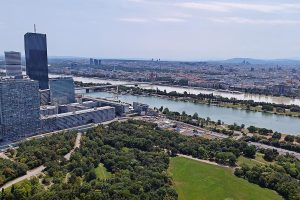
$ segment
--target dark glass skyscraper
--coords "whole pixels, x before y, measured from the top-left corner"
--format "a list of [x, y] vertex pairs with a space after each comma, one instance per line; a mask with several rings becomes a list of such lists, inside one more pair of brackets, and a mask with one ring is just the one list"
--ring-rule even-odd
[[26, 33], [24, 36], [25, 47], [26, 65], [26, 72], [30, 79], [37, 80], [39, 83], [39, 88], [43, 90], [43, 89], [47, 89], [49, 88], [48, 84], [49, 80], [48, 75], [48, 66], [47, 49], [46, 34], [30, 33]]

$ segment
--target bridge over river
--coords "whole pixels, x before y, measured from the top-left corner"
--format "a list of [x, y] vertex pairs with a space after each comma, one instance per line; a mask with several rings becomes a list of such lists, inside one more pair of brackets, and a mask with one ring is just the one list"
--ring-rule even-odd
[[105, 85], [99, 85], [83, 87], [76, 87], [75, 90], [85, 90], [86, 93], [94, 92], [98, 90], [100, 90], [104, 88], [112, 88], [122, 86], [129, 86], [150, 85], [161, 84], [165, 82], [130, 82], [128, 83], [119, 84]]

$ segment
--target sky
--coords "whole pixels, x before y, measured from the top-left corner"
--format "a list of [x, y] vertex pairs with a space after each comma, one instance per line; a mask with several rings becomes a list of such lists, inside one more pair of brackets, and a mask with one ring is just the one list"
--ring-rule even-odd
[[9, 50], [20, 51], [24, 56], [24, 44], [23, 37], [26, 32], [33, 32], [33, 24], [36, 24], [37, 32], [47, 33], [48, 56], [71, 56], [105, 58], [143, 59], [180, 60], [210, 60], [243, 57], [266, 59], [280, 59], [285, 58], [300, 59], [300, 0], [197, 0], [41, 0], [1, 0], [0, 21], [0, 54]]

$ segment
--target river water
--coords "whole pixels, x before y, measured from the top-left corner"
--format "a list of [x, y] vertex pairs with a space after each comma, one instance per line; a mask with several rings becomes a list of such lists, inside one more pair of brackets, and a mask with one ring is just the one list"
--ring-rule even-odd
[[[233, 93], [220, 91], [209, 89], [203, 89], [188, 87], [165, 86], [161, 85], [156, 85], [143, 84], [139, 85], [139, 87], [147, 89], [158, 89], [162, 91], [166, 90], [167, 92], [176, 91], [180, 93], [184, 93], [185, 90], [189, 93], [194, 94], [200, 94], [198, 93], [207, 94], [212, 94], [222, 96], [222, 97], [235, 98], [239, 100], [252, 100], [256, 102], [263, 102], [274, 103], [279, 104], [292, 105], [292, 104], [300, 106], [300, 99], [296, 99], [287, 97], [279, 97], [262, 95], [243, 93]], [[127, 81], [111, 80], [106, 80], [97, 78], [93, 78], [79, 77], [74, 76], [74, 80], [76, 81], [80, 81], [84, 83], [92, 83], [90, 82], [97, 83], [109, 83], [113, 85], [126, 84], [131, 83]], [[50, 75], [50, 77], [53, 77], [58, 75]]]
[[[195, 104], [190, 102], [176, 101], [157, 97], [151, 96], [120, 95], [118, 95], [118, 99], [131, 104], [135, 101], [144, 103], [150, 105], [151, 108], [155, 107], [160, 108], [161, 106], [168, 107], [172, 111], [176, 111], [180, 112], [184, 111], [188, 114], [194, 114], [196, 111], [199, 115], [199, 116], [204, 118], [209, 117], [214, 121], [221, 120], [228, 124], [238, 123], [239, 125], [244, 124], [247, 126], [253, 125], [257, 127], [267, 128], [276, 131], [288, 134], [300, 135], [300, 118], [296, 117], [291, 117], [278, 115], [259, 112], [255, 112], [237, 109], [227, 108], [209, 105], [201, 104]], [[114, 97], [115, 98], [114, 94], [106, 92], [97, 92], [93, 93], [88, 93], [84, 95], [93, 97], [110, 98]]]
[[[252, 125], [258, 127], [272, 129], [272, 130], [288, 134], [300, 135], [300, 117], [292, 117], [272, 114], [259, 112], [255, 112], [237, 109], [228, 108], [198, 104], [187, 102], [177, 101], [156, 97], [148, 96], [118, 95], [119, 100], [132, 104], [135, 101], [148, 104], [152, 107], [156, 107], [158, 108], [162, 106], [167, 107], [172, 111], [176, 111], [180, 112], [185, 111], [189, 114], [194, 114], [196, 111], [202, 118], [210, 117], [213, 121], [221, 120], [228, 124], [238, 123], [239, 125], [244, 124], [248, 126]], [[239, 94], [235, 94], [210, 90], [203, 90], [199, 89], [154, 85], [140, 85], [138, 87], [165, 90], [168, 92], [172, 91], [193, 93], [197, 94], [202, 93], [208, 94], [213, 93], [225, 97], [252, 100], [260, 102], [280, 103], [287, 104], [293, 104], [300, 105], [300, 100], [283, 97], [273, 97], [261, 95]], [[96, 78], [74, 77], [74, 81], [81, 81], [85, 83], [93, 82], [94, 83], [110, 83], [115, 85], [118, 84], [124, 84], [131, 83], [126, 81], [106, 80]], [[103, 92], [97, 92], [95, 93], [89, 93], [85, 95], [95, 97], [112, 97], [113, 93]]]

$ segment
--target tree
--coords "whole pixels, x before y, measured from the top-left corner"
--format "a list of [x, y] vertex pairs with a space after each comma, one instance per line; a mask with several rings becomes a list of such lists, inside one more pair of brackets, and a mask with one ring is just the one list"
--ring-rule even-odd
[[254, 126], [250, 126], [247, 128], [250, 133], [255, 133], [257, 130], [258, 129]]
[[236, 156], [231, 152], [229, 152], [228, 155], [228, 159], [229, 165], [234, 166], [237, 160]]
[[275, 132], [274, 134], [273, 132], [272, 138], [280, 140], [281, 138], [281, 133], [277, 132]]
[[263, 105], [262, 108], [263, 111], [273, 111], [274, 107], [271, 105]]
[[291, 107], [290, 110], [292, 112], [300, 112], [300, 107], [298, 105], [297, 107], [295, 106], [293, 107]]
[[0, 176], [0, 186], [2, 186], [5, 182], [5, 177], [1, 175]]
[[264, 152], [264, 159], [267, 161], [271, 162], [275, 160], [275, 158], [280, 154], [276, 151], [278, 150], [272, 149], [265, 149]]
[[93, 180], [97, 178], [96, 173], [92, 170], [88, 172], [85, 174], [85, 179], [87, 182], [91, 182], [89, 181]]
[[164, 108], [162, 105], [159, 109], [160, 112], [162, 112]]
[[199, 158], [203, 159], [207, 159], [208, 157], [208, 153], [206, 149], [202, 147], [199, 147], [198, 150], [198, 154]]
[[255, 158], [256, 151], [256, 147], [254, 145], [250, 145], [246, 147], [243, 152], [244, 156], [250, 158]]
[[197, 112], [195, 112], [192, 118], [197, 120], [199, 117]]
[[168, 115], [170, 112], [168, 108], [165, 108], [163, 112], [163, 114], [164, 114]]
[[286, 135], [284, 139], [285, 141], [293, 143], [291, 142], [294, 142], [295, 138], [295, 136], [290, 135]]

